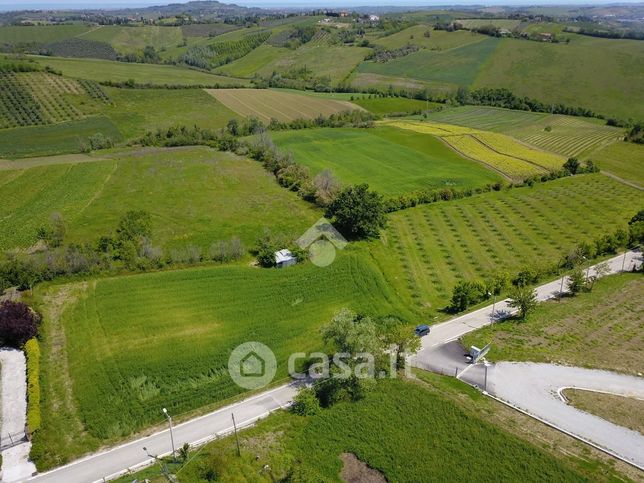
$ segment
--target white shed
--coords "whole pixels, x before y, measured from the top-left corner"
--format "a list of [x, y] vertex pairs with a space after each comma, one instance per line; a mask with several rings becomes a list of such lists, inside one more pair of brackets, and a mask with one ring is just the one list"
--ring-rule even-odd
[[277, 268], [281, 268], [297, 264], [297, 258], [293, 255], [291, 251], [287, 249], [284, 249], [279, 251], [275, 252], [275, 261]]

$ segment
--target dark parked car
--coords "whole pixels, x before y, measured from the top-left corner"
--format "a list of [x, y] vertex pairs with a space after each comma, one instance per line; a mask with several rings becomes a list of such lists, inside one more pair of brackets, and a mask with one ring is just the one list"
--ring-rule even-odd
[[428, 325], [422, 324], [424, 325], [418, 325], [415, 329], [415, 334], [420, 337], [427, 335], [430, 333], [430, 328]]

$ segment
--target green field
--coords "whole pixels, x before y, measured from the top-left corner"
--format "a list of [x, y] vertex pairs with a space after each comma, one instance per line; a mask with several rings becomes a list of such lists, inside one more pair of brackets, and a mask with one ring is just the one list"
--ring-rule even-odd
[[600, 150], [593, 153], [592, 156], [593, 161], [597, 162], [601, 169], [634, 183], [644, 188], [644, 146], [633, 143], [623, 142], [617, 142], [607, 146]]
[[[237, 266], [192, 269], [98, 280], [69, 287], [51, 287], [48, 308], [54, 307], [53, 299], [65, 300], [70, 304], [60, 320], [45, 308], [45, 334], [43, 357], [44, 424], [37, 436], [36, 447], [48, 447], [38, 465], [47, 466], [159, 422], [159, 407], [166, 407], [175, 416], [213, 404], [235, 395], [242, 390], [232, 382], [227, 370], [228, 353], [232, 348], [251, 339], [265, 343], [275, 352], [278, 362], [277, 380], [286, 377], [286, 357], [294, 351], [310, 351], [322, 347], [318, 328], [344, 306], [373, 315], [406, 314], [408, 310], [397, 303], [383, 279], [368, 258], [344, 252], [331, 266], [322, 269], [311, 264], [280, 270]], [[67, 407], [58, 397], [70, 389], [77, 404]], [[62, 347], [56, 346], [57, 330], [64, 330], [67, 343]], [[68, 374], [57, 371], [62, 357], [69, 357]]]
[[244, 117], [254, 117], [267, 124], [273, 119], [284, 122], [292, 121], [296, 119], [313, 119], [319, 116], [327, 117], [333, 114], [360, 108], [346, 101], [297, 94], [293, 91], [270, 89], [208, 89], [207, 92], [229, 109]]
[[142, 136], [147, 131], [181, 125], [190, 126], [196, 125], [203, 128], [217, 129], [225, 126], [228, 121], [239, 116], [201, 89], [181, 89], [175, 90], [153, 89], [132, 89], [104, 88], [110, 97], [112, 104], [101, 109], [102, 113], [110, 117], [126, 139]]
[[467, 29], [473, 29], [491, 25], [498, 28], [502, 28], [510, 30], [514, 29], [519, 26], [521, 20], [511, 19], [496, 19], [480, 18], [478, 19], [459, 19], [458, 22], [463, 25]]
[[566, 156], [578, 156], [590, 153], [608, 144], [615, 142], [623, 133], [623, 129], [606, 126], [604, 122], [598, 119], [566, 116], [481, 106], [462, 106], [442, 110], [429, 114], [428, 119], [435, 121], [481, 129], [506, 133], [540, 148]]
[[[0, 170], [0, 183], [7, 201], [0, 206], [1, 248], [26, 247], [36, 242], [36, 229], [48, 220], [52, 212], [60, 212], [67, 221], [69, 241], [91, 242], [112, 231], [123, 214], [130, 209], [143, 209], [152, 213], [154, 242], [166, 248], [194, 244], [206, 250], [214, 241], [239, 236], [249, 249], [266, 227], [277, 233], [286, 233], [296, 238], [321, 215], [295, 195], [279, 187], [272, 176], [266, 173], [259, 163], [206, 148], [178, 148], [174, 149], [146, 149], [104, 155], [112, 159], [86, 163], [71, 163], [33, 167], [26, 170]], [[289, 217], [279, 216], [285, 209]]]
[[434, 82], [456, 86], [468, 86], [473, 83], [490, 57], [496, 56], [495, 51], [499, 45], [499, 39], [488, 37], [483, 40], [463, 46], [441, 51], [422, 50], [386, 63], [364, 62], [358, 68], [358, 72], [398, 77], [418, 79], [423, 81]]
[[618, 227], [625, 227], [627, 222], [640, 207], [644, 199], [640, 191], [599, 174], [560, 179], [532, 187], [481, 195], [447, 203], [422, 206], [391, 214], [389, 227], [382, 242], [369, 247], [384, 273], [399, 295], [427, 314], [434, 315], [448, 303], [454, 285], [460, 280], [484, 280], [499, 270], [515, 274], [524, 267], [543, 267], [558, 262], [563, 255], [583, 240], [589, 241]]
[[462, 158], [434, 137], [389, 127], [380, 127], [373, 129], [321, 129], [273, 133], [273, 139], [277, 146], [284, 151], [292, 151], [296, 162], [308, 167], [315, 174], [328, 168], [345, 184], [368, 183], [371, 188], [388, 196], [395, 196], [417, 190], [447, 187], [460, 188], [480, 186], [500, 180], [498, 175], [469, 160]]
[[83, 33], [89, 31], [91, 27], [80, 24], [74, 24], [72, 25], [56, 25], [34, 26], [4, 26], [0, 27], [0, 43], [16, 44], [17, 43], [29, 43], [33, 42], [40, 43], [46, 43], [68, 39]]
[[643, 300], [644, 282], [640, 274], [621, 274], [607, 277], [596, 282], [592, 292], [540, 304], [524, 323], [509, 320], [468, 334], [464, 339], [465, 346], [493, 343], [493, 348], [487, 357], [491, 360], [550, 362], [567, 365], [596, 368], [634, 374], [644, 372], [644, 364], [641, 357]]
[[117, 51], [126, 53], [141, 50], [147, 46], [151, 46], [158, 50], [173, 47], [182, 42], [182, 33], [180, 27], [151, 26], [140, 26], [136, 27], [112, 25], [102, 25], [78, 36], [80, 38], [87, 40], [92, 40], [105, 42], [113, 46]]
[[[449, 32], [438, 30], [432, 30], [432, 28], [426, 25], [415, 25], [394, 34], [374, 39], [373, 43], [391, 50], [398, 49], [410, 44], [438, 51], [451, 49], [482, 41], [487, 37], [464, 31]], [[425, 37], [426, 31], [430, 31], [430, 37]]]
[[138, 83], [145, 84], [149, 83], [159, 85], [171, 84], [178, 85], [198, 85], [213, 86], [218, 84], [223, 85], [247, 85], [248, 81], [205, 73], [200, 71], [168, 65], [144, 64], [131, 63], [93, 59], [77, 59], [31, 56], [43, 66], [49, 66], [62, 72], [65, 76], [101, 81], [125, 82], [131, 79]]
[[562, 103], [575, 106], [580, 105], [608, 116], [640, 119], [644, 117], [644, 92], [641, 88], [640, 74], [644, 69], [644, 51], [637, 40], [602, 39], [571, 34], [571, 43], [528, 42], [515, 39], [501, 39], [495, 52], [484, 65], [478, 76], [473, 81], [472, 87], [507, 87], [516, 94], [538, 99], [543, 102]]
[[90, 117], [74, 121], [42, 126], [35, 126], [0, 130], [0, 157], [13, 158], [52, 155], [66, 153], [77, 153], [81, 151], [82, 145], [86, 143], [88, 138], [100, 132], [117, 142], [121, 140], [121, 134], [112, 121], [103, 115], [96, 117]]
[[441, 104], [421, 100], [398, 97], [376, 97], [370, 98], [364, 96], [356, 96], [351, 102], [377, 115], [386, 115], [402, 113], [412, 113], [429, 110], [441, 106]]

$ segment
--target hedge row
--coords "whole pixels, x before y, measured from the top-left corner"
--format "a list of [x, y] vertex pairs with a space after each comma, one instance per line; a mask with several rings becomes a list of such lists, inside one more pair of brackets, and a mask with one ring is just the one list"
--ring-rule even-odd
[[27, 361], [27, 400], [28, 404], [27, 415], [27, 429], [32, 436], [41, 426], [40, 389], [40, 382], [39, 378], [41, 353], [38, 341], [35, 337], [25, 342], [24, 349]]

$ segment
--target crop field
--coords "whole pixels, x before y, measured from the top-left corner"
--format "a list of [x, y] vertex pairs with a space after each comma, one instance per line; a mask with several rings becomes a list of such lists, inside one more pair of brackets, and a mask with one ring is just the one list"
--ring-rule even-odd
[[535, 98], [547, 103], [563, 103], [569, 105], [581, 105], [608, 116], [640, 119], [644, 117], [644, 92], [641, 88], [641, 73], [644, 69], [644, 50], [639, 42], [634, 40], [604, 39], [571, 34], [571, 43], [527, 42], [522, 40], [505, 38], [499, 41], [496, 51], [485, 64], [470, 87], [506, 87], [516, 94]]
[[17, 158], [52, 155], [67, 153], [77, 153], [82, 151], [83, 145], [87, 143], [88, 138], [99, 132], [117, 142], [122, 139], [121, 133], [111, 120], [104, 116], [94, 116], [72, 121], [42, 126], [32, 126], [0, 130], [0, 157], [10, 158]]
[[267, 71], [266, 66], [271, 64], [293, 52], [289, 49], [273, 46], [265, 43], [241, 58], [230, 63], [217, 68], [215, 72], [221, 74], [244, 78], [248, 78], [252, 77], [257, 73], [265, 74]]
[[591, 240], [618, 227], [623, 227], [639, 208], [643, 200], [641, 191], [599, 174], [560, 179], [532, 187], [486, 194], [442, 204], [425, 205], [392, 214], [387, 232], [382, 244], [376, 244], [371, 249], [387, 278], [400, 295], [413, 302], [415, 306], [431, 314], [447, 305], [453, 286], [460, 280], [483, 280], [499, 270], [514, 274], [527, 265], [543, 266], [557, 262], [563, 254], [582, 241]]
[[600, 120], [594, 119], [520, 111], [481, 106], [462, 106], [431, 113], [427, 116], [430, 120], [440, 122], [505, 133], [545, 150], [560, 154], [567, 157], [589, 153], [605, 145], [613, 142], [623, 135], [623, 130], [607, 126]]
[[371, 98], [357, 95], [351, 102], [377, 115], [385, 115], [401, 113], [413, 113], [435, 108], [442, 104], [415, 99], [399, 97], [375, 97]]
[[474, 82], [489, 57], [493, 56], [499, 43], [499, 39], [488, 37], [482, 40], [459, 47], [441, 51], [422, 50], [386, 63], [364, 62], [358, 68], [358, 73], [369, 73], [390, 76], [411, 78], [431, 82], [456, 86], [469, 86]]
[[514, 180], [519, 180], [535, 174], [541, 174], [547, 171], [559, 169], [564, 163], [565, 159], [555, 154], [531, 148], [508, 136], [491, 132], [475, 130], [467, 127], [430, 122], [406, 121], [394, 121], [387, 123], [393, 126], [439, 137], [457, 151], [463, 155], [476, 160]]
[[281, 56], [258, 71], [259, 75], [269, 75], [274, 71], [285, 74], [301, 71], [305, 71], [318, 78], [328, 77], [332, 85], [336, 85], [345, 80], [364, 59], [369, 53], [371, 49], [360, 47], [327, 45], [322, 42], [310, 42], [289, 53], [289, 55]]
[[13, 44], [37, 42], [35, 43], [46, 43], [68, 39], [88, 31], [90, 27], [79, 24], [71, 25], [53, 25], [31, 26], [4, 26], [0, 27], [0, 43]]
[[[69, 241], [92, 242], [115, 229], [119, 217], [133, 208], [146, 210], [152, 214], [154, 243], [165, 248], [194, 244], [205, 250], [215, 241], [239, 236], [247, 247], [252, 247], [266, 226], [275, 232], [298, 236], [321, 216], [316, 210], [292, 193], [279, 187], [272, 176], [266, 173], [258, 162], [204, 148], [132, 150], [103, 155], [114, 158], [90, 163], [65, 164], [34, 167], [24, 170], [1, 170], [0, 177], [4, 201], [0, 207], [0, 249], [30, 246], [36, 241], [36, 229], [47, 221], [53, 212], [61, 212], [68, 225]], [[288, 217], [280, 216], [285, 212], [289, 213]]]
[[340, 112], [360, 108], [348, 102], [300, 95], [282, 91], [261, 89], [209, 89], [208, 92], [229, 109], [244, 117], [255, 117], [264, 122], [268, 123], [272, 118], [282, 121], [290, 121], [296, 119], [312, 119], [320, 115], [327, 116]]
[[525, 325], [510, 321], [498, 323], [465, 336], [465, 345], [492, 342], [494, 348], [490, 353], [490, 360], [552, 362], [567, 365], [597, 368], [636, 375], [644, 371], [644, 364], [641, 357], [642, 331], [642, 314], [644, 310], [644, 302], [641, 296], [644, 286], [641, 274], [621, 274], [607, 277], [596, 282], [592, 292], [541, 304], [529, 317]]
[[502, 28], [510, 30], [514, 29], [520, 25], [520, 20], [510, 19], [490, 19], [483, 18], [479, 19], [460, 19], [456, 21], [463, 25], [465, 29], [470, 29], [479, 28], [485, 26], [491, 25], [498, 28]]
[[[462, 31], [450, 32], [438, 30], [433, 30], [431, 26], [425, 25], [416, 25], [393, 34], [383, 37], [373, 39], [373, 43], [384, 47], [390, 50], [398, 49], [410, 44], [438, 51], [451, 49], [478, 42], [487, 38], [483, 35], [473, 34], [470, 32]], [[430, 37], [425, 36], [425, 32], [430, 32]]]
[[116, 125], [126, 139], [130, 139], [144, 135], [148, 130], [168, 128], [176, 125], [197, 126], [204, 128], [217, 129], [225, 126], [229, 120], [239, 117], [236, 113], [230, 110], [202, 89], [180, 89], [176, 90], [160, 89], [123, 89], [106, 87], [105, 90], [109, 95], [112, 102], [109, 106], [102, 107], [100, 112], [108, 116]]
[[157, 50], [175, 46], [182, 42], [182, 32], [180, 27], [162, 26], [140, 26], [133, 28], [128, 26], [108, 25], [102, 25], [78, 36], [79, 38], [98, 41], [105, 42], [113, 46], [117, 51], [126, 53], [141, 50], [147, 46], [152, 46]]
[[131, 79], [138, 83], [162, 85], [168, 84], [181, 85], [213, 86], [218, 84], [223, 85], [247, 85], [249, 81], [205, 73], [200, 71], [168, 65], [146, 64], [141, 64], [91, 59], [76, 59], [36, 56], [30, 56], [44, 66], [49, 66], [62, 72], [65, 76], [101, 81], [126, 82]]
[[281, 150], [293, 152], [295, 161], [309, 168], [313, 174], [329, 168], [343, 184], [357, 184], [365, 182], [373, 189], [387, 196], [395, 196], [418, 190], [448, 187], [461, 188], [481, 186], [502, 179], [497, 174], [457, 154], [436, 138], [409, 131], [384, 126], [373, 129], [319, 129], [302, 131], [273, 133], [273, 140]]
[[[275, 353], [278, 363], [277, 381], [286, 377], [286, 359], [294, 351], [314, 351], [323, 345], [318, 330], [336, 311], [345, 306], [364, 313], [379, 315], [408, 313], [404, 307], [398, 306], [387, 285], [370, 260], [356, 254], [342, 253], [331, 266], [322, 269], [311, 264], [280, 270], [265, 270], [241, 266], [201, 268], [113, 278], [84, 283], [59, 321], [47, 312], [47, 324], [64, 328], [67, 342], [62, 352], [69, 358], [69, 376], [77, 413], [58, 412], [54, 404], [45, 407], [45, 425], [37, 435], [70, 442], [70, 446], [59, 445], [44, 457], [53, 461], [60, 452], [69, 452], [78, 439], [113, 440], [160, 421], [159, 407], [167, 407], [174, 416], [217, 403], [243, 391], [230, 378], [227, 368], [228, 351], [251, 338], [269, 346]], [[46, 379], [43, 387], [46, 401], [60, 390], [51, 379]], [[57, 364], [48, 348], [54, 339], [47, 339], [44, 354], [48, 365]], [[70, 289], [60, 285], [49, 292], [53, 297]], [[71, 423], [79, 423], [84, 427], [78, 434]]]
[[634, 183], [644, 188], [644, 146], [633, 143], [625, 142], [617, 142], [611, 144], [592, 154], [593, 161], [597, 162], [601, 169]]
[[[181, 56], [179, 60], [189, 65], [204, 69], [213, 69], [217, 67], [231, 62], [246, 55], [266, 41], [270, 35], [270, 32], [264, 31], [249, 33], [241, 38], [234, 40], [223, 40], [219, 39], [213, 43], [191, 47]], [[236, 30], [230, 34], [237, 34]], [[226, 37], [226, 34], [220, 37]]]
[[0, 89], [2, 93], [0, 97], [0, 129], [34, 125], [48, 124], [74, 120], [83, 117], [83, 113], [71, 102], [71, 98], [76, 98], [76, 104], [81, 101], [88, 102], [93, 98], [106, 102], [110, 101], [102, 88], [97, 84], [91, 81], [79, 81], [43, 72], [28, 72], [22, 73], [0, 72]]

